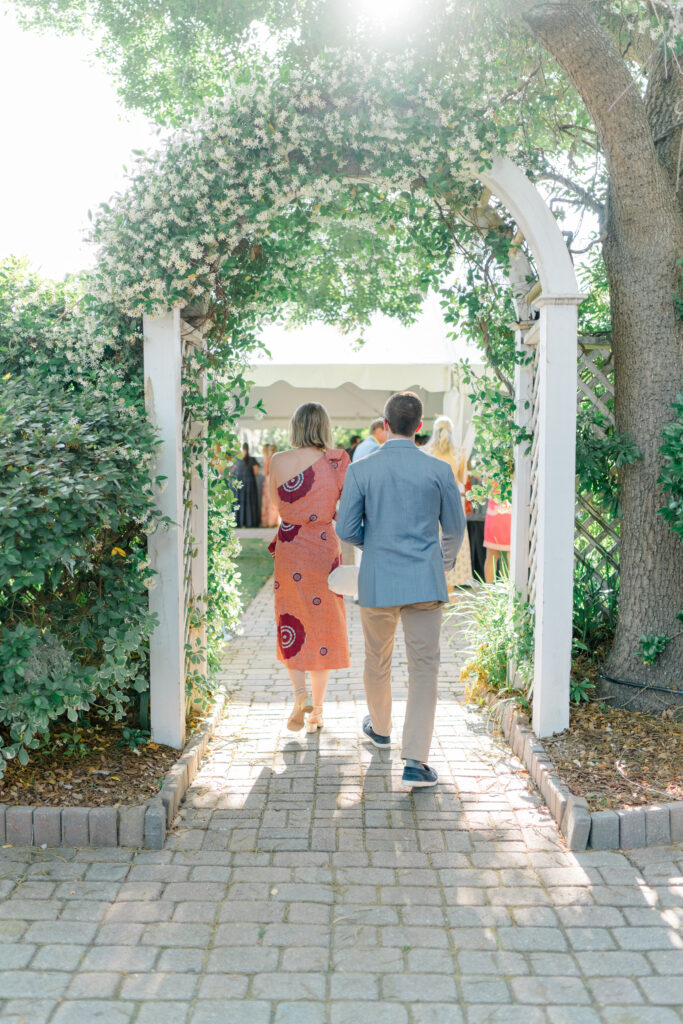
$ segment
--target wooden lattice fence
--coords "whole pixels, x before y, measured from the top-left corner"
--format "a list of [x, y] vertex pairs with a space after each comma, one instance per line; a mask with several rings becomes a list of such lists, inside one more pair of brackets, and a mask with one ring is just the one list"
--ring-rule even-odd
[[[619, 573], [619, 543], [618, 524], [597, 507], [587, 494], [580, 492], [577, 488], [575, 528], [575, 558], [594, 575], [602, 588], [613, 590]], [[614, 426], [613, 400], [614, 396], [614, 386], [610, 347], [604, 344], [579, 344], [577, 384], [579, 409], [584, 408], [590, 417], [591, 429], [595, 434], [604, 437], [608, 429]]]
[[[577, 488], [575, 510], [575, 561], [583, 566], [595, 579], [594, 588], [596, 592], [614, 591], [619, 571], [619, 542], [618, 525], [605, 514], [588, 496]], [[592, 430], [603, 437], [614, 423], [613, 402], [614, 388], [610, 346], [602, 344], [580, 345], [577, 367], [578, 405], [588, 413]], [[540, 392], [537, 365], [538, 358], [537, 335], [531, 334], [527, 343], [534, 353], [532, 390], [529, 429], [532, 435], [529, 509], [528, 598], [533, 606], [536, 598], [537, 552], [539, 431], [538, 427]]]

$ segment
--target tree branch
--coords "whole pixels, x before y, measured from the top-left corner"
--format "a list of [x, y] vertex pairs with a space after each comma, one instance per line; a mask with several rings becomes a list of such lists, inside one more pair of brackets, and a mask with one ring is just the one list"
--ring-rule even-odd
[[605, 212], [604, 206], [600, 203], [584, 188], [565, 176], [554, 172], [545, 172], [536, 176], [536, 181], [547, 180], [553, 181], [562, 185], [580, 198], [584, 204], [590, 208], [602, 219]]

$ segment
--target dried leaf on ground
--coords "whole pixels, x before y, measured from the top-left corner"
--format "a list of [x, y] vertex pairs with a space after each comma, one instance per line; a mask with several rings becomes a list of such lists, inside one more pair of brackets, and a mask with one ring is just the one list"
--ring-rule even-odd
[[592, 703], [571, 708], [569, 729], [561, 734], [543, 740], [544, 747], [553, 761], [560, 776], [574, 794], [586, 798], [591, 811], [671, 801], [683, 800], [683, 723], [668, 717], [608, 707], [603, 704]]
[[[16, 759], [9, 762], [0, 785], [0, 803], [12, 805], [89, 806], [110, 806], [143, 802], [157, 793], [164, 775], [179, 757], [179, 750], [151, 743], [139, 746], [135, 752], [126, 744], [122, 746], [122, 723], [104, 723], [99, 721], [93, 725], [82, 723], [62, 731], [61, 746], [32, 753], [30, 762], [23, 768]], [[77, 747], [83, 743], [87, 749], [68, 752], [64, 747]]]

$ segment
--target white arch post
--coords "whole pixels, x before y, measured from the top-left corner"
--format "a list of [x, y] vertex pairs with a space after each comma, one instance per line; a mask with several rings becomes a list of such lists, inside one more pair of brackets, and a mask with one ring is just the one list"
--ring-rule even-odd
[[[533, 729], [540, 738], [565, 730], [569, 724], [569, 684], [571, 664], [574, 540], [576, 398], [577, 308], [582, 299], [566, 245], [549, 207], [520, 168], [506, 158], [495, 157], [489, 172], [478, 172], [478, 177], [505, 205], [513, 215], [535, 258], [542, 290], [534, 305], [541, 310], [536, 364], [538, 404], [537, 426], [538, 448], [536, 478], [532, 482], [528, 457], [522, 449], [515, 452], [515, 477], [513, 483], [513, 541], [511, 574], [513, 580], [525, 594], [529, 563], [529, 496], [532, 485], [536, 490], [535, 660], [533, 690]], [[520, 416], [525, 417], [524, 402], [531, 400], [534, 372], [531, 365], [517, 368], [515, 380], [517, 404], [521, 406]]]
[[165, 478], [153, 487], [158, 510], [171, 521], [167, 527], [161, 526], [148, 538], [149, 563], [157, 575], [149, 596], [150, 611], [156, 613], [159, 621], [150, 639], [150, 707], [152, 739], [157, 743], [181, 749], [185, 739], [185, 654], [184, 645], [185, 593], [183, 563], [183, 478], [182, 354], [180, 313], [177, 309], [160, 315], [143, 317], [145, 399], [148, 416], [158, 432], [161, 442], [152, 476]]

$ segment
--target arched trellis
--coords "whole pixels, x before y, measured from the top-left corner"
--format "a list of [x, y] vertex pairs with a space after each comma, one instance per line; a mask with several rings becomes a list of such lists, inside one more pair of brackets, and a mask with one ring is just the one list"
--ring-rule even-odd
[[[533, 726], [540, 737], [568, 727], [572, 611], [575, 469], [577, 310], [581, 297], [564, 239], [547, 204], [520, 168], [506, 157], [494, 156], [488, 169], [472, 168], [472, 174], [503, 203], [514, 218], [534, 257], [541, 285], [541, 295], [533, 300], [541, 316], [536, 322], [519, 318], [517, 344], [528, 346], [535, 358], [516, 367], [515, 389], [520, 416], [535, 436], [531, 454], [517, 447], [513, 491], [512, 579], [517, 589], [530, 596], [535, 608], [535, 656]], [[152, 733], [156, 741], [180, 748], [184, 740], [186, 649], [189, 600], [200, 602], [206, 590], [207, 500], [205, 476], [197, 466], [188, 480], [183, 480], [183, 447], [196, 424], [183, 424], [182, 381], [184, 347], [201, 343], [201, 337], [184, 321], [178, 308], [144, 317], [144, 359], [145, 391], [148, 413], [162, 438], [156, 472], [166, 480], [155, 492], [159, 508], [173, 525], [149, 538], [149, 562], [157, 574], [157, 585], [150, 593], [150, 607], [160, 619], [150, 643]], [[195, 555], [188, 560], [185, 540], [191, 537]]]

